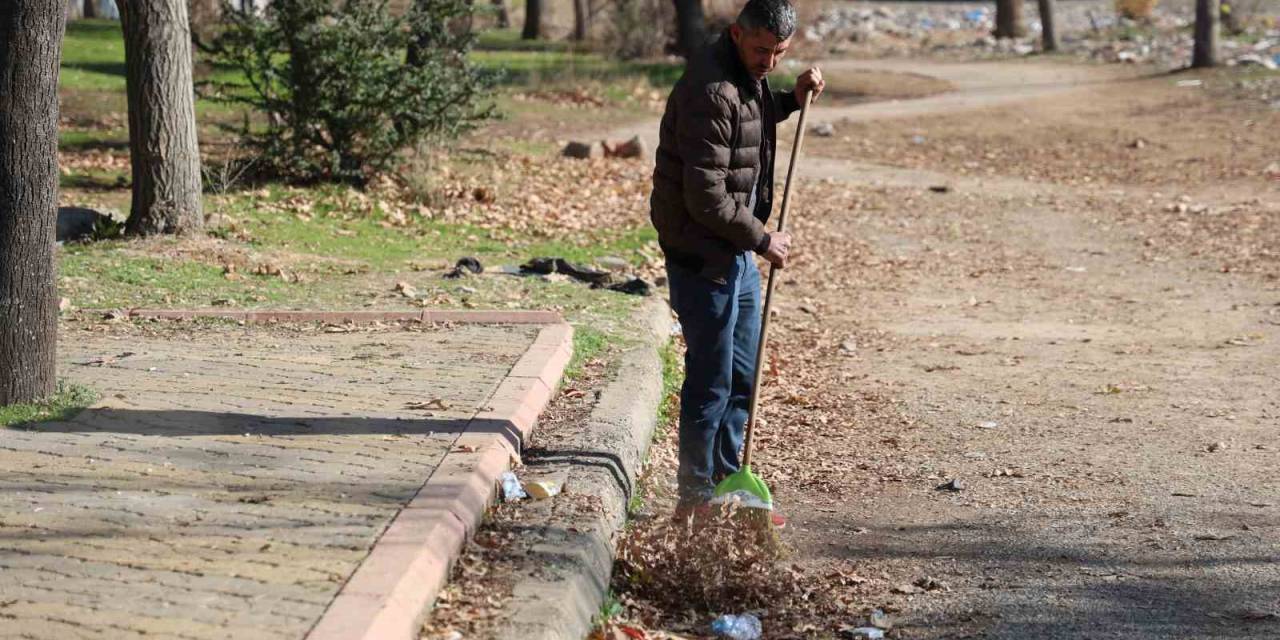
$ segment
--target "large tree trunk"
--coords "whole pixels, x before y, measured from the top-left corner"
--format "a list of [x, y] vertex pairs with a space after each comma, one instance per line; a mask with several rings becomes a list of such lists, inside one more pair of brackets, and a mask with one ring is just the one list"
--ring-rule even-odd
[[541, 34], [541, 24], [542, 0], [527, 0], [526, 5], [525, 21], [522, 32], [522, 39], [531, 40], [538, 39]]
[[572, 35], [572, 39], [576, 41], [584, 41], [587, 37], [590, 26], [590, 8], [588, 0], [573, 0], [574, 16], [574, 27]]
[[1042, 47], [1043, 51], [1048, 52], [1056, 51], [1058, 47], [1054, 22], [1055, 0], [1038, 0], [1039, 13], [1042, 25]]
[[1197, 68], [1213, 67], [1217, 65], [1219, 27], [1218, 23], [1219, 7], [1219, 0], [1197, 0], [1196, 10], [1195, 34], [1192, 67]]
[[701, 0], [673, 0], [675, 5], [677, 24], [677, 50], [687, 58], [706, 42], [706, 24]]
[[57, 162], [58, 95], [57, 83], [67, 6], [65, 0], [0, 0], [0, 406], [38, 400], [52, 394], [55, 388], [55, 360], [58, 302], [54, 251], [59, 177]]
[[993, 35], [998, 38], [1011, 38], [1022, 37], [1026, 34], [1022, 19], [1023, 0], [996, 0], [996, 27]]
[[190, 36], [186, 0], [126, 0], [119, 2], [125, 43], [130, 144], [133, 183], [131, 212], [125, 228], [131, 234], [187, 233], [203, 228], [200, 161], [195, 118]]

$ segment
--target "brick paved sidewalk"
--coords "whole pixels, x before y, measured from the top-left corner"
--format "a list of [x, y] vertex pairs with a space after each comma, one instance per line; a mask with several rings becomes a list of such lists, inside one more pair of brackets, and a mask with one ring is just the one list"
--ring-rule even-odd
[[379, 330], [199, 323], [184, 323], [180, 330], [151, 332], [129, 322], [107, 332], [65, 331], [60, 343], [60, 375], [99, 390], [102, 401], [70, 421], [40, 425], [33, 430], [0, 430], [0, 638], [304, 638], [399, 510], [413, 497], [455, 444], [468, 420], [483, 411], [497, 387], [537, 337], [539, 327], [515, 325], [389, 326]]

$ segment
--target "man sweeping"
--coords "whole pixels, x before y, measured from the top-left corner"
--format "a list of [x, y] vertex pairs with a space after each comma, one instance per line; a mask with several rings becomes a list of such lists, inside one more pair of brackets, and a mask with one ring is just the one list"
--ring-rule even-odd
[[[799, 77], [794, 92], [772, 92], [766, 77], [788, 51], [796, 26], [796, 9], [786, 0], [748, 0], [737, 19], [717, 40], [689, 58], [687, 68], [670, 95], [661, 124], [651, 200], [651, 218], [666, 258], [671, 304], [680, 321], [687, 348], [679, 425], [679, 502], [674, 516], [684, 518], [705, 513], [718, 481], [737, 471], [751, 394], [760, 326], [761, 286], [754, 254], [779, 267], [785, 266], [792, 240], [788, 232], [767, 233], [765, 226], [773, 207], [776, 125], [798, 109], [808, 90], [817, 98], [825, 86], [820, 70], [812, 67]], [[775, 513], [774, 525], [783, 524]]]

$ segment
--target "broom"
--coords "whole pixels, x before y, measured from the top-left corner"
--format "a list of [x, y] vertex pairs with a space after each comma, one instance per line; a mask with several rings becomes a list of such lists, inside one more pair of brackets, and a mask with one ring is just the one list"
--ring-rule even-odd
[[[745, 428], [743, 452], [740, 469], [724, 479], [716, 486], [712, 503], [734, 506], [753, 525], [767, 531], [772, 531], [772, 520], [770, 513], [773, 509], [772, 494], [766, 483], [751, 470], [753, 435], [757, 421], [765, 358], [765, 352], [770, 316], [770, 306], [776, 282], [777, 266], [771, 265], [769, 271], [755, 365], [754, 381], [750, 399], [748, 420]], [[784, 231], [795, 165], [804, 139], [806, 115], [812, 98], [812, 89], [804, 97], [796, 130], [795, 142], [792, 149], [778, 222], [778, 232]]]

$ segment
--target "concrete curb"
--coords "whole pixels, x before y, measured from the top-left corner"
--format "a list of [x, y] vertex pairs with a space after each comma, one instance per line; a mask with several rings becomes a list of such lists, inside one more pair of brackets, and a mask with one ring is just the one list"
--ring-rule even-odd
[[550, 399], [573, 353], [573, 329], [554, 312], [518, 311], [311, 312], [305, 311], [131, 310], [130, 318], [183, 319], [214, 317], [254, 323], [295, 322], [358, 323], [412, 321], [428, 323], [543, 324], [535, 340], [464, 429], [450, 451], [408, 504], [398, 513], [307, 635], [308, 640], [417, 640], [423, 617], [448, 579], [451, 567], [494, 499], [501, 474], [510, 468], [512, 458], [519, 458], [522, 443], [528, 439], [537, 418]]
[[492, 637], [531, 640], [581, 639], [587, 636], [609, 590], [616, 536], [625, 525], [629, 501], [651, 442], [662, 397], [662, 364], [659, 351], [669, 337], [672, 321], [665, 299], [654, 297], [641, 309], [635, 323], [643, 329], [643, 343], [623, 354], [620, 374], [607, 385], [590, 416], [587, 427], [569, 443], [557, 443], [557, 451], [541, 458], [526, 457], [525, 463], [530, 472], [567, 474], [571, 493], [598, 497], [602, 510], [576, 514], [570, 524], [543, 527], [534, 534], [542, 541], [532, 548], [533, 559], [540, 567], [536, 574], [520, 578], [504, 614], [504, 621]]

